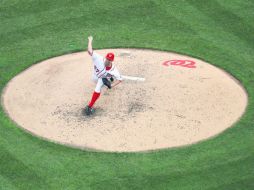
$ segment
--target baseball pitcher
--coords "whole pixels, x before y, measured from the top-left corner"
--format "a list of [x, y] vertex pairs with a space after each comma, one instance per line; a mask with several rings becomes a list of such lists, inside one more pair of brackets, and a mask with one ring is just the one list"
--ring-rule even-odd
[[104, 57], [100, 55], [93, 51], [92, 45], [93, 37], [89, 35], [88, 40], [88, 54], [91, 56], [93, 65], [93, 74], [92, 79], [96, 84], [96, 86], [91, 99], [88, 105], [85, 107], [84, 112], [88, 116], [93, 114], [96, 111], [93, 107], [95, 103], [100, 96], [101, 92], [101, 89], [105, 86], [109, 89], [110, 89], [122, 82], [122, 78], [118, 70], [114, 64], [113, 63], [114, 59], [114, 55], [113, 53], [109, 53]]

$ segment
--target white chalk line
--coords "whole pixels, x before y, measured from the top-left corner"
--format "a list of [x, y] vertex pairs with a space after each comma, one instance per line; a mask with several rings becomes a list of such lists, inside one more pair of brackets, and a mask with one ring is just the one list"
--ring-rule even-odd
[[145, 78], [138, 77], [130, 76], [122, 76], [123, 79], [127, 80], [140, 81], [145, 81]]

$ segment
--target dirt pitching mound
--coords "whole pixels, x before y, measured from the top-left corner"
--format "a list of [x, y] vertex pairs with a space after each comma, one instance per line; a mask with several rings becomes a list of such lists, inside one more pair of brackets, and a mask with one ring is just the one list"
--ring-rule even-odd
[[109, 49], [95, 51], [103, 55], [110, 51], [116, 54], [115, 63], [121, 74], [125, 76], [125, 81], [112, 90], [103, 89], [101, 96], [96, 103], [97, 113], [92, 117], [83, 116], [81, 110], [89, 102], [95, 86], [91, 79], [93, 66], [90, 56], [85, 52], [76, 53], [53, 58], [42, 62], [31, 67], [12, 79], [5, 88], [2, 98], [2, 102], [6, 111], [12, 119], [21, 127], [35, 135], [55, 142], [75, 147], [105, 151], [131, 152], [138, 151], [145, 151], [187, 145], [209, 138], [220, 133], [234, 124], [244, 112], [247, 104], [247, 95], [241, 85], [229, 75], [223, 71], [201, 60], [169, 52], [135, 49]]

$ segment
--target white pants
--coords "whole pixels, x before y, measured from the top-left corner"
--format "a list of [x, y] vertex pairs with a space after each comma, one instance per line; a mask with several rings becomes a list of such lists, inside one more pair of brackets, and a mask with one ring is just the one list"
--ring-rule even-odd
[[92, 81], [96, 83], [95, 92], [100, 93], [102, 88], [104, 85], [102, 79], [103, 78], [99, 78], [94, 74], [93, 73], [92, 80]]

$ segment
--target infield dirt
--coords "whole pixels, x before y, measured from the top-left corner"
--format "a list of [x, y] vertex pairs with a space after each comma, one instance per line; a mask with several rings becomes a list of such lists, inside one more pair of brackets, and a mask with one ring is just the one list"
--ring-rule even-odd
[[96, 85], [91, 80], [93, 66], [90, 56], [85, 52], [75, 53], [49, 59], [34, 65], [11, 80], [6, 87], [2, 96], [2, 102], [7, 113], [20, 127], [35, 135], [55, 142], [85, 149], [122, 152], [145, 151], [187, 145], [215, 136], [233, 125], [244, 113], [247, 103], [247, 95], [241, 85], [231, 76], [225, 72], [201, 60], [174, 53], [139, 49], [106, 49], [95, 51], [103, 56], [108, 52], [116, 53], [115, 64], [122, 75], [145, 78], [145, 81], [126, 80], [110, 91], [104, 88], [100, 98], [95, 104], [96, 114], [91, 117], [83, 116], [81, 111], [89, 101]]

